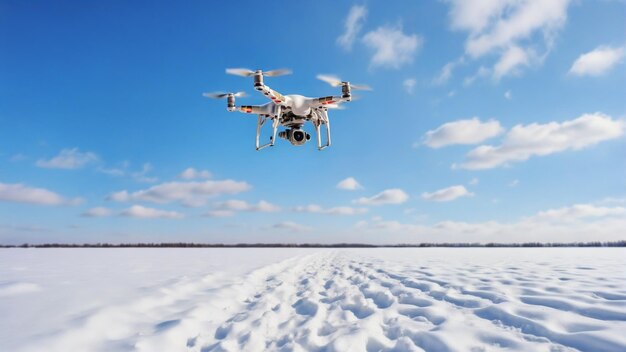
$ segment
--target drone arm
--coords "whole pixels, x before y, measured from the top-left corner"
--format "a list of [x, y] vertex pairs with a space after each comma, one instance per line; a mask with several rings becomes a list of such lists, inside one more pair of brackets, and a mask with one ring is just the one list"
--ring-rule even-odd
[[337, 104], [346, 102], [350, 102], [352, 99], [352, 95], [347, 95], [349, 96], [329, 96], [317, 98], [313, 98], [309, 100], [309, 104], [314, 108], [323, 108], [327, 105], [332, 104]]
[[284, 103], [286, 99], [282, 94], [272, 89], [268, 86], [263, 83], [263, 75], [255, 75], [254, 85], [254, 89], [262, 93], [275, 103], [278, 105]]
[[267, 115], [272, 113], [272, 108], [271, 106], [266, 104], [267, 105], [259, 105], [261, 106], [253, 105], [246, 105], [229, 107], [229, 111], [237, 111], [242, 113]]

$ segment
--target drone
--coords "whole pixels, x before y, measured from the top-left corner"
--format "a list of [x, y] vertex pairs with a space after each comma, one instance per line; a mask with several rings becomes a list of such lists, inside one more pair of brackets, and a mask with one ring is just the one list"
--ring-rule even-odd
[[[260, 92], [272, 101], [262, 105], [235, 105], [235, 98], [244, 97], [245, 92], [229, 93], [218, 92], [214, 93], [203, 93], [204, 97], [227, 100], [227, 110], [231, 112], [238, 111], [244, 113], [258, 115], [256, 134], [256, 151], [274, 145], [277, 136], [288, 141], [295, 146], [301, 146], [311, 139], [311, 135], [301, 128], [308, 120], [314, 125], [317, 136], [317, 146], [319, 151], [331, 146], [330, 127], [328, 109], [341, 109], [339, 104], [353, 100], [351, 90], [372, 90], [368, 85], [355, 85], [331, 75], [318, 75], [317, 78], [335, 87], [341, 86], [341, 95], [311, 98], [300, 95], [283, 95], [264, 84], [264, 77], [274, 77], [293, 73], [288, 69], [281, 69], [266, 71], [258, 70], [254, 71], [243, 68], [228, 68], [225, 73], [246, 77], [254, 77], [254, 89]], [[272, 124], [272, 133], [268, 143], [261, 145], [259, 140], [263, 125], [270, 120]], [[321, 126], [325, 126], [326, 140], [323, 145], [320, 130]], [[285, 130], [278, 132], [278, 126], [285, 126]]]

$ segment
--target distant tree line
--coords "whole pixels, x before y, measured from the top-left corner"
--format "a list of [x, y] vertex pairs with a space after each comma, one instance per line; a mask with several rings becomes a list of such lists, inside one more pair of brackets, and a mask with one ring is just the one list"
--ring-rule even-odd
[[409, 243], [395, 244], [387, 244], [379, 245], [359, 243], [339, 243], [331, 244], [309, 243], [249, 243], [227, 244], [196, 243], [178, 242], [156, 243], [121, 243], [117, 244], [105, 243], [96, 243], [74, 244], [60, 243], [30, 244], [26, 243], [19, 245], [0, 245], [0, 248], [422, 248], [441, 247], [464, 248], [473, 247], [496, 248], [556, 247], [626, 247], [626, 240], [621, 241], [605, 242], [596, 241], [592, 242], [546, 243], [537, 242], [515, 243], [421, 243], [413, 244]]

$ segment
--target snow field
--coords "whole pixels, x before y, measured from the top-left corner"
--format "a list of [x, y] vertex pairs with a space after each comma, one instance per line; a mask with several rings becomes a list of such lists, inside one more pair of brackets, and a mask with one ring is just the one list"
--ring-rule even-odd
[[[14, 349], [58, 351], [76, 350], [199, 351], [441, 351], [626, 351], [626, 255], [624, 249], [449, 249], [436, 249], [334, 249], [250, 251], [230, 250], [228, 256], [250, 262], [236, 270], [216, 263], [212, 274], [181, 277], [177, 271], [168, 273], [173, 278], [129, 291], [132, 299], [102, 302], [50, 327], [46, 331], [15, 342]], [[25, 297], [43, 294], [47, 289], [45, 284], [23, 281], [10, 289], [12, 297]], [[262, 253], [263, 260], [246, 258], [252, 253]], [[0, 289], [0, 309], [7, 302]], [[179, 254], [202, 255], [203, 251], [189, 252]], [[276, 262], [269, 264], [274, 253]]]

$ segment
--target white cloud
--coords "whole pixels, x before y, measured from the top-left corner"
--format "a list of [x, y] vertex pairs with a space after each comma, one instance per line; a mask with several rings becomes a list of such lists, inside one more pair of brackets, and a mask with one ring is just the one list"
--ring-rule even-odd
[[242, 181], [224, 180], [216, 181], [209, 180], [205, 181], [183, 182], [170, 182], [157, 185], [149, 188], [131, 193], [125, 190], [108, 195], [107, 199], [120, 202], [137, 201], [143, 201], [159, 203], [179, 202], [186, 206], [200, 206], [205, 204], [208, 198], [225, 194], [237, 194], [248, 190], [252, 187], [247, 183]]
[[491, 74], [491, 70], [483, 66], [481, 66], [474, 75], [465, 78], [464, 81], [464, 86], [470, 86], [475, 81], [480, 78], [486, 77], [490, 75]]
[[448, 220], [440, 221], [431, 225], [416, 223], [402, 223], [397, 221], [374, 218], [369, 221], [359, 221], [354, 226], [361, 232], [372, 232], [378, 234], [385, 233], [384, 238], [396, 238], [400, 241], [407, 242], [478, 242], [482, 243], [495, 242], [505, 243], [524, 242], [568, 242], [609, 241], [623, 240], [623, 230], [626, 226], [626, 207], [598, 207], [586, 204], [580, 204], [541, 212], [535, 215], [510, 222], [487, 221], [483, 222], [467, 222]]
[[589, 204], [576, 204], [571, 206], [543, 211], [538, 213], [533, 219], [546, 219], [564, 221], [576, 219], [595, 217], [600, 217], [621, 216], [626, 215], [626, 207], [609, 207], [597, 206]]
[[445, 83], [449, 80], [452, 75], [452, 72], [454, 68], [455, 64], [454, 62], [450, 62], [445, 65], [444, 65], [439, 74], [434, 80], [433, 82], [436, 84], [440, 85]]
[[212, 177], [210, 176], [212, 176], [210, 172], [206, 170], [197, 170], [192, 167], [190, 167], [186, 169], [178, 176], [181, 178], [186, 180], [197, 179], [207, 179]]
[[371, 31], [364, 35], [363, 40], [364, 44], [374, 50], [374, 54], [371, 59], [370, 63], [371, 67], [381, 66], [382, 67], [399, 69], [402, 65], [412, 62], [415, 55], [421, 47], [423, 43], [423, 38], [416, 34], [405, 35], [400, 25], [396, 27], [384, 26]]
[[131, 162], [125, 161], [120, 163], [115, 167], [108, 167], [101, 166], [97, 168], [97, 171], [108, 175], [116, 177], [129, 176], [136, 181], [142, 183], [153, 183], [158, 181], [158, 177], [151, 176], [147, 175], [153, 170], [153, 166], [149, 163], [143, 163], [141, 170], [132, 172], [129, 171], [130, 163]]
[[131, 175], [137, 182], [148, 183], [153, 183], [158, 181], [158, 179], [159, 178], [147, 176], [153, 168], [151, 164], [149, 163], [144, 163], [142, 166], [142, 170], [140, 171], [131, 173]]
[[[524, 1], [512, 0], [449, 0], [451, 7], [449, 15], [452, 29], [466, 31], [468, 35], [465, 45], [465, 53], [470, 57], [475, 59], [494, 53], [500, 56], [493, 70], [494, 78], [498, 78], [518, 71], [521, 66], [540, 63], [550, 50], [556, 34], [563, 26], [567, 18], [567, 9], [571, 0], [528, 0]], [[545, 54], [541, 55], [534, 54], [540, 43], [544, 47]]]
[[11, 156], [9, 160], [12, 162], [17, 162], [25, 160], [28, 158], [27, 156], [21, 153], [18, 153]]
[[357, 208], [346, 206], [341, 206], [329, 208], [325, 209], [318, 205], [311, 204], [306, 206], [299, 206], [294, 208], [294, 211], [299, 212], [318, 213], [322, 214], [335, 215], [347, 215], [345, 216], [354, 215], [365, 214], [369, 210], [366, 208]]
[[245, 201], [239, 200], [226, 200], [228, 201], [221, 202], [214, 205], [214, 209], [207, 213], [208, 216], [217, 217], [222, 217], [231, 216], [235, 214], [235, 212], [276, 212], [280, 210], [280, 207], [263, 200], [260, 201], [256, 204], [250, 204]]
[[598, 203], [603, 204], [626, 204], [626, 197], [606, 197], [598, 202]]
[[52, 191], [42, 188], [31, 187], [21, 184], [12, 184], [0, 183], [0, 201], [23, 203], [39, 205], [46, 205], [50, 206], [61, 205], [75, 205], [81, 202], [81, 199], [77, 198], [73, 199], [67, 199]]
[[512, 181], [507, 185], [510, 187], [517, 187], [519, 184], [520, 183], [518, 179], [516, 179]]
[[605, 74], [624, 59], [626, 52], [626, 47], [617, 47], [601, 46], [578, 57], [571, 67], [569, 73], [578, 76], [599, 76]]
[[475, 193], [470, 192], [462, 185], [455, 185], [432, 192], [425, 192], [421, 194], [422, 199], [429, 201], [435, 201], [442, 202], [451, 201], [460, 197], [464, 197], [473, 196]]
[[350, 10], [344, 24], [345, 30], [343, 34], [337, 38], [337, 42], [340, 46], [346, 50], [351, 50], [354, 41], [356, 37], [362, 28], [363, 23], [367, 15], [367, 9], [365, 6], [353, 5]]
[[120, 216], [136, 218], [159, 218], [176, 219], [180, 219], [184, 217], [183, 214], [173, 211], [168, 211], [151, 208], [146, 207], [138, 205], [134, 205], [124, 210], [120, 214]]
[[498, 146], [482, 145], [470, 151], [467, 155], [467, 161], [458, 167], [468, 169], [487, 169], [505, 165], [511, 162], [517, 162], [524, 161], [533, 156], [543, 156], [567, 150], [579, 150], [606, 140], [617, 138], [623, 135], [626, 128], [625, 122], [621, 120], [615, 120], [608, 116], [601, 113], [585, 114], [573, 120], [561, 122], [551, 122], [544, 124], [517, 125], [507, 133], [502, 144]]
[[387, 189], [371, 197], [363, 197], [353, 201], [353, 203], [363, 205], [372, 205], [374, 206], [388, 204], [399, 204], [403, 203], [407, 201], [409, 197], [403, 190], [399, 189]]
[[103, 207], [94, 207], [82, 213], [81, 216], [86, 217], [106, 217], [112, 215], [112, 211], [110, 209]]
[[211, 210], [204, 214], [206, 215], [204, 216], [211, 217], [221, 218], [226, 217], [230, 217], [236, 214], [234, 213], [236, 212], [225, 210]]
[[505, 99], [510, 100], [512, 99], [512, 92], [509, 90], [507, 90], [504, 94]]
[[519, 67], [524, 66], [529, 66], [534, 56], [532, 52], [521, 48], [517, 46], [512, 46], [506, 49], [494, 66], [493, 71], [494, 78], [497, 80], [507, 75], [517, 74], [520, 72]]
[[97, 170], [97, 171], [111, 176], [118, 177], [124, 176], [126, 172], [125, 171], [124, 169], [112, 167], [110, 168], [103, 167], [99, 167]]
[[273, 230], [274, 229], [285, 230], [295, 232], [307, 232], [312, 230], [312, 228], [307, 226], [303, 225], [290, 221], [283, 221], [272, 225]]
[[352, 177], [349, 177], [339, 182], [336, 186], [336, 188], [344, 190], [356, 190], [361, 189], [363, 188], [356, 179]]
[[432, 148], [438, 148], [455, 144], [476, 144], [488, 139], [496, 136], [502, 133], [503, 129], [498, 121], [494, 120], [490, 120], [486, 122], [482, 122], [476, 117], [466, 120], [460, 120], [444, 124], [434, 130], [428, 131], [425, 135], [423, 143]]
[[469, 6], [483, 6], [488, 13], [488, 21], [487, 26], [483, 25], [471, 28], [471, 33], [466, 44], [466, 52], [473, 57], [477, 57], [487, 54], [496, 49], [507, 48], [520, 40], [529, 38], [535, 32], [541, 32], [549, 41], [551, 34], [563, 26], [567, 17], [567, 8], [570, 2], [569, 0], [554, 0], [550, 1], [538, 0], [516, 1], [486, 1], [476, 0], [472, 1], [462, 0], [456, 0], [455, 4], [462, 3], [474, 3]]
[[470, 185], [477, 185], [479, 183], [479, 179], [477, 178], [473, 178], [467, 183]]
[[74, 169], [81, 168], [87, 164], [97, 161], [98, 159], [97, 154], [90, 152], [80, 152], [78, 148], [73, 148], [71, 149], [64, 149], [56, 156], [49, 160], [41, 159], [36, 162], [37, 167], [47, 168]]
[[453, 29], [467, 30], [474, 33], [478, 33], [488, 26], [489, 23], [495, 18], [500, 15], [504, 8], [513, 1], [501, 0], [484, 1], [476, 0], [468, 0], [464, 1], [460, 0], [450, 0], [451, 6], [449, 16], [451, 21], [451, 25]]
[[416, 80], [412, 78], [408, 78], [403, 81], [403, 86], [405, 90], [408, 94], [413, 94], [416, 83]]

